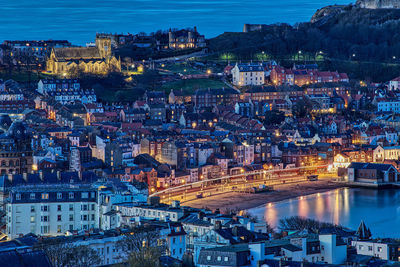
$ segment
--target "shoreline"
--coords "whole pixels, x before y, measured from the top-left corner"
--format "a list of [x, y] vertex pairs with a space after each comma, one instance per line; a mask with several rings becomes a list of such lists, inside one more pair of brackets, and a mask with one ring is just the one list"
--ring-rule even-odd
[[259, 207], [271, 203], [275, 203], [291, 199], [314, 194], [321, 193], [337, 189], [347, 187], [327, 180], [321, 180], [323, 181], [308, 182], [304, 182], [297, 184], [291, 184], [275, 186], [273, 191], [255, 194], [237, 193], [235, 192], [212, 196], [207, 198], [189, 201], [182, 203], [184, 206], [188, 206], [196, 208], [208, 208], [214, 211], [218, 208], [222, 214], [231, 211], [237, 211], [246, 210]]

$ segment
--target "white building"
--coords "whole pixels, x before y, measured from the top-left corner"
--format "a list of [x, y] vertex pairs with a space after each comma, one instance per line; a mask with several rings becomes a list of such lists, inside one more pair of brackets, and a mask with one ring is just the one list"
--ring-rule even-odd
[[387, 146], [383, 147], [379, 145], [373, 151], [373, 158], [374, 162], [382, 162], [386, 160], [399, 160], [400, 156], [400, 146]]
[[264, 84], [265, 82], [265, 78], [264, 69], [262, 65], [254, 64], [236, 64], [234, 68], [232, 70], [232, 81], [234, 85], [239, 86], [259, 86]]
[[68, 231], [79, 230], [86, 230], [99, 228], [99, 211], [97, 201], [97, 190], [87, 186], [75, 186], [63, 184], [57, 185], [41, 185], [18, 187], [11, 189], [8, 203], [6, 204], [7, 222], [7, 227], [6, 234], [11, 238], [13, 238], [30, 233], [42, 236], [62, 235]]
[[394, 79], [389, 82], [389, 90], [391, 90], [395, 91], [399, 90], [400, 86], [400, 77], [398, 77]]
[[369, 256], [376, 257], [383, 260], [400, 261], [400, 257], [396, 256], [397, 252], [400, 248], [400, 244], [399, 244], [395, 242], [387, 242], [375, 240], [370, 240], [366, 241], [352, 241], [352, 246], [356, 248], [358, 256], [359, 255], [364, 255]]
[[154, 206], [145, 204], [137, 204], [137, 205], [129, 203], [119, 204], [114, 205], [115, 210], [119, 211], [123, 217], [132, 221], [138, 222], [142, 219], [150, 220], [169, 221], [176, 222], [184, 215], [184, 211], [179, 206], [179, 202], [174, 202], [171, 206], [159, 204]]
[[377, 103], [377, 111], [380, 112], [387, 112], [400, 113], [400, 101], [382, 101]]
[[249, 248], [251, 257], [251, 266], [257, 266], [258, 262], [266, 259], [281, 260], [286, 260], [298, 262], [324, 262], [328, 264], [340, 265], [345, 263], [347, 259], [347, 245], [334, 234], [322, 234], [314, 236], [312, 235], [308, 236], [293, 238], [288, 237], [287, 239], [273, 240], [261, 242], [254, 242], [249, 244]]
[[79, 90], [81, 89], [79, 80], [75, 79], [43, 79], [38, 82], [38, 86], [37, 91], [42, 94], [47, 94], [51, 92], [62, 92]]

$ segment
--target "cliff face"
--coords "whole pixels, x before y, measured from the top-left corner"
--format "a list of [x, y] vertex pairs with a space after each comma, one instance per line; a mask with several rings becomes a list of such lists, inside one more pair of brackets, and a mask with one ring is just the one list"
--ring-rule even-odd
[[312, 16], [311, 21], [311, 23], [323, 23], [331, 18], [343, 12], [346, 6], [338, 5], [334, 5], [336, 6], [328, 6], [320, 9], [316, 11], [316, 13]]
[[356, 5], [362, 8], [375, 9], [387, 9], [394, 8], [399, 9], [400, 7], [400, 0], [357, 0]]

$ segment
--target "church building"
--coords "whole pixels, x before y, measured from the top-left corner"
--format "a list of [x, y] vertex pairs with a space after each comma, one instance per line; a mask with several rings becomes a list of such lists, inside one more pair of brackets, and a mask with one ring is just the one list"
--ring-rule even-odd
[[55, 48], [54, 47], [47, 61], [47, 71], [53, 74], [61, 75], [65, 75], [70, 72], [78, 71], [95, 74], [106, 74], [113, 71], [120, 72], [121, 70], [121, 60], [113, 56], [111, 49], [111, 38], [96, 37], [96, 47], [77, 47]]

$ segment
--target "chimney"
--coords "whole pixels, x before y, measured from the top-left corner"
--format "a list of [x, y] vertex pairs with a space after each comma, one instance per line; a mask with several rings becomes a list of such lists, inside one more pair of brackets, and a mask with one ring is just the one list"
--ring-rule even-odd
[[198, 212], [197, 217], [199, 220], [202, 220], [204, 216], [203, 212]]
[[216, 221], [214, 227], [215, 230], [220, 230], [222, 228], [221, 221]]
[[8, 174], [8, 179], [11, 183], [13, 180], [13, 174]]
[[27, 183], [28, 181], [28, 175], [25, 171], [23, 174], [23, 178]]
[[232, 230], [232, 232], [233, 236], [238, 236], [238, 226], [234, 226]]
[[171, 206], [173, 208], [179, 208], [180, 206], [180, 202], [176, 200], [174, 201], [172, 201]]
[[44, 181], [44, 178], [43, 171], [39, 171], [39, 177], [42, 182]]

